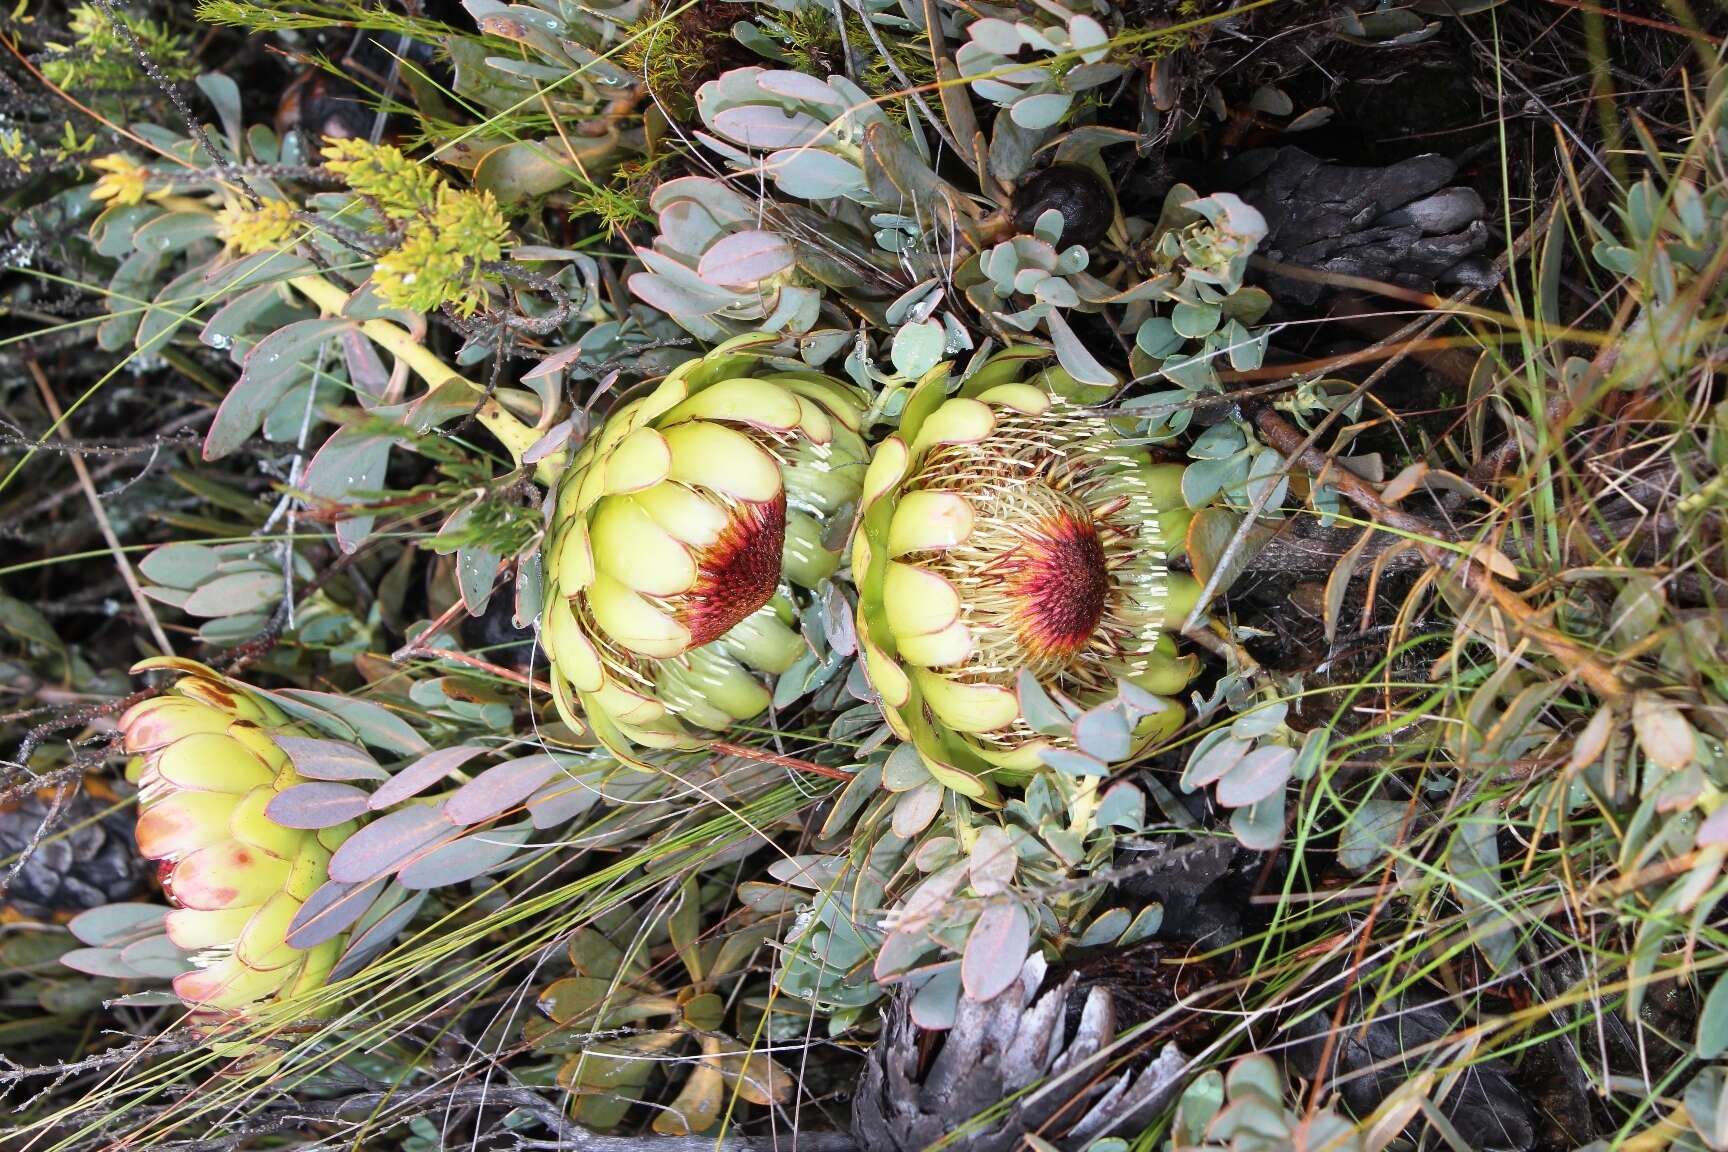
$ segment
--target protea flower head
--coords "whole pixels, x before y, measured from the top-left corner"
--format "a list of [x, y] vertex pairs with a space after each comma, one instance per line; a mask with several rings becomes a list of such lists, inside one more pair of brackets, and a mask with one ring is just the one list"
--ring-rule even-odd
[[[878, 445], [866, 475], [852, 565], [859, 592], [858, 626], [868, 674], [892, 729], [916, 746], [934, 777], [966, 796], [991, 799], [996, 780], [1018, 780], [1040, 764], [1039, 749], [1050, 742], [1026, 724], [1015, 688], [1021, 670], [1083, 707], [1113, 696], [1122, 680], [1159, 696], [1178, 692], [1192, 675], [1193, 657], [1180, 657], [1165, 627], [1177, 627], [1196, 601], [1193, 579], [1167, 571], [1167, 554], [1181, 543], [1188, 515], [1180, 497], [1181, 466], [1157, 465], [1123, 439], [1104, 414], [1065, 401], [1050, 388], [1049, 374], [1019, 379], [1045, 352], [1012, 347], [992, 358], [950, 395], [947, 366], [935, 368], [908, 398], [898, 432]], [[1142, 719], [1134, 735], [1139, 750], [1179, 725], [1182, 710], [1173, 706]]]
[[161, 659], [143, 662], [135, 670], [169, 667], [187, 672], [168, 692], [133, 706], [119, 720], [126, 751], [143, 758], [136, 839], [142, 856], [160, 862], [163, 888], [174, 908], [166, 917], [166, 933], [178, 947], [194, 953], [195, 969], [174, 978], [174, 991], [192, 1007], [232, 1011], [266, 999], [289, 996], [319, 986], [342, 952], [341, 937], [304, 950], [286, 943], [289, 926], [302, 905], [325, 880], [329, 856], [354, 828], [351, 822], [316, 831], [286, 828], [266, 816], [265, 807], [280, 790], [303, 782], [277, 739], [303, 734], [275, 704], [190, 661]]
[[753, 334], [726, 341], [705, 357], [682, 364], [647, 395], [618, 407], [579, 450], [560, 484], [549, 548], [541, 636], [551, 661], [555, 700], [566, 722], [578, 727], [580, 712], [605, 746], [628, 761], [630, 744], [669, 748], [690, 742], [691, 728], [720, 729], [762, 713], [772, 698], [760, 677], [784, 672], [805, 649], [783, 581], [809, 588], [835, 571], [841, 556], [824, 542], [829, 521], [849, 514], [860, 488], [866, 452], [858, 430], [862, 408], [853, 389], [815, 372], [768, 370], [759, 350], [777, 338]]

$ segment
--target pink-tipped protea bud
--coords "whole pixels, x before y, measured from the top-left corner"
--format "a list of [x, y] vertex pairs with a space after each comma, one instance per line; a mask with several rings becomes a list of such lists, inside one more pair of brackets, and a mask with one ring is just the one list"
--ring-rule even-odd
[[290, 924], [308, 897], [325, 881], [329, 856], [354, 828], [350, 822], [316, 831], [286, 828], [268, 817], [265, 806], [281, 790], [303, 782], [277, 739], [303, 734], [274, 703], [186, 660], [169, 662], [149, 661], [139, 667], [173, 667], [188, 673], [164, 694], [132, 706], [119, 720], [126, 751], [142, 758], [137, 842], [143, 856], [160, 862], [163, 888], [175, 909], [166, 916], [166, 933], [176, 945], [194, 954], [195, 969], [174, 978], [174, 991], [192, 1007], [233, 1011], [265, 999], [290, 996], [319, 986], [341, 953], [341, 937], [304, 950], [286, 942]]

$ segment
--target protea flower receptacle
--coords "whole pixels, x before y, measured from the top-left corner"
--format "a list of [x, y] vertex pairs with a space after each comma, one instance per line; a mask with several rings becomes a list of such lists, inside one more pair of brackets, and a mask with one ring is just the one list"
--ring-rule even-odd
[[137, 841], [142, 856], [160, 862], [163, 888], [175, 908], [166, 916], [166, 933], [178, 947], [194, 953], [195, 969], [174, 978], [174, 991], [192, 1007], [232, 1011], [271, 997], [287, 996], [318, 987], [338, 959], [343, 943], [341, 937], [305, 950], [286, 943], [289, 927], [304, 902], [325, 881], [328, 859], [355, 826], [346, 823], [315, 831], [283, 827], [266, 815], [266, 805], [281, 790], [303, 782], [277, 738], [303, 734], [276, 705], [189, 661], [153, 659], [135, 669], [174, 667], [188, 673], [165, 693], [131, 707], [119, 720], [126, 751], [142, 757]]
[[627, 759], [630, 744], [664, 748], [689, 742], [692, 728], [719, 729], [762, 713], [772, 699], [760, 677], [785, 671], [805, 648], [783, 582], [811, 587], [837, 569], [841, 555], [824, 541], [833, 518], [848, 515], [860, 488], [866, 452], [858, 430], [862, 407], [854, 389], [815, 372], [766, 370], [760, 351], [776, 337], [750, 334], [727, 341], [703, 358], [680, 365], [649, 394], [616, 409], [579, 450], [559, 486], [549, 547], [542, 639], [551, 660], [555, 701], [568, 724], [586, 722], [609, 748]]
[[[854, 539], [853, 574], [859, 590], [859, 635], [869, 677], [895, 733], [915, 744], [934, 777], [963, 794], [985, 799], [998, 779], [1017, 779], [1040, 764], [1039, 749], [1050, 742], [1026, 724], [1015, 689], [1023, 668], [1044, 686], [1086, 706], [1115, 694], [1122, 680], [1159, 696], [1178, 692], [1192, 675], [1193, 658], [1179, 656], [1168, 632], [1192, 609], [1197, 591], [1191, 578], [1167, 571], [1167, 554], [1180, 545], [1188, 517], [1180, 496], [1181, 466], [1156, 464], [1128, 445], [1103, 414], [1062, 400], [1041, 379], [1019, 379], [1045, 352], [1010, 348], [985, 363], [950, 396], [947, 366], [933, 370], [908, 399], [898, 431], [877, 447], [866, 475], [860, 528]], [[1134, 734], [1137, 749], [1147, 747], [1180, 724], [1181, 710], [1173, 705], [1142, 720]]]

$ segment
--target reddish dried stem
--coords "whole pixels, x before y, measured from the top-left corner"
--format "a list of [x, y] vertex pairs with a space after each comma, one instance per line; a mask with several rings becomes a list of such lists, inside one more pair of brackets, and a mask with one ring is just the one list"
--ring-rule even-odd
[[708, 747], [716, 752], [762, 763], [805, 772], [841, 781], [850, 781], [853, 775], [845, 771], [797, 758], [779, 755], [742, 745], [721, 741], [712, 741]]

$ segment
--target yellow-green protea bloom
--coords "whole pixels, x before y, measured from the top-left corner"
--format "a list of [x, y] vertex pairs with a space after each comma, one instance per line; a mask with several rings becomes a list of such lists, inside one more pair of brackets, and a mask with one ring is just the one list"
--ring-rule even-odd
[[[898, 430], [877, 447], [866, 475], [851, 567], [859, 594], [859, 636], [869, 679], [896, 734], [915, 745], [935, 779], [973, 799], [994, 800], [996, 783], [1023, 781], [1050, 742], [1023, 718], [1015, 683], [1024, 668], [1045, 687], [1086, 707], [1115, 695], [1122, 680], [1159, 696], [1179, 692], [1193, 674], [1194, 658], [1180, 656], [1166, 628], [1179, 626], [1198, 593], [1191, 578], [1167, 571], [1166, 557], [1180, 546], [1188, 518], [1180, 497], [1181, 466], [1153, 464], [1098, 412], [1064, 400], [1050, 387], [1053, 370], [1021, 380], [1047, 352], [1013, 347], [989, 360], [951, 395], [948, 367], [941, 365], [921, 381], [906, 403]], [[1144, 718], [1134, 733], [1136, 750], [1145, 749], [1180, 725], [1182, 710], [1174, 705]]]
[[286, 828], [267, 817], [265, 807], [280, 790], [303, 782], [276, 738], [309, 734], [293, 725], [278, 706], [189, 661], [153, 660], [138, 669], [168, 667], [188, 672], [166, 693], [133, 706], [119, 720], [125, 750], [142, 758], [136, 839], [142, 856], [161, 862], [162, 887], [175, 909], [166, 915], [166, 933], [174, 944], [194, 954], [195, 969], [175, 977], [173, 990], [192, 1007], [233, 1011], [266, 999], [290, 996], [319, 986], [341, 954], [341, 937], [304, 950], [286, 943], [289, 927], [302, 905], [325, 880], [329, 856], [354, 828], [351, 823], [315, 831]]
[[824, 542], [830, 522], [850, 515], [862, 482], [866, 450], [858, 431], [863, 406], [854, 388], [812, 371], [773, 371], [759, 351], [777, 338], [753, 333], [726, 341], [705, 357], [682, 364], [647, 395], [618, 407], [578, 451], [560, 484], [547, 556], [541, 638], [551, 661], [554, 698], [565, 721], [577, 727], [584, 719], [605, 746], [628, 761], [630, 746], [671, 747], [691, 745], [697, 729], [720, 730], [763, 713], [772, 699], [763, 678], [785, 672], [804, 650], [787, 584], [811, 587], [835, 571], [842, 557]]

